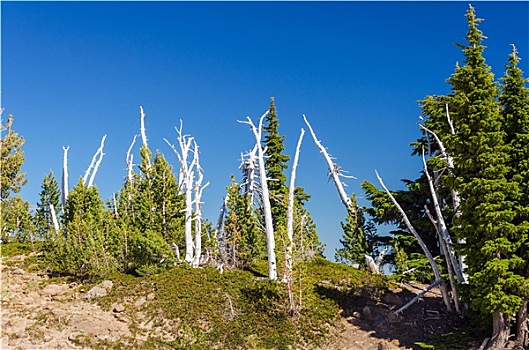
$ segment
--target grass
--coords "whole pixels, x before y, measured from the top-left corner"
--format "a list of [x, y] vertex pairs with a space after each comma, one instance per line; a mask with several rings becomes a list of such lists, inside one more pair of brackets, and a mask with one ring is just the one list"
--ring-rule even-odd
[[[387, 283], [382, 276], [376, 276], [321, 259], [298, 265], [298, 274], [295, 278], [294, 293], [299, 307], [300, 285], [301, 280], [301, 309], [294, 316], [289, 311], [286, 284], [267, 280], [261, 276], [266, 272], [266, 262], [256, 264], [247, 270], [227, 270], [221, 275], [218, 270], [211, 268], [190, 269], [185, 267], [177, 267], [155, 275], [138, 277], [117, 273], [110, 278], [114, 283], [113, 292], [99, 300], [103, 308], [110, 309], [113, 304], [125, 300], [130, 304], [125, 307], [136, 324], [134, 332], [141, 333], [147, 328], [162, 327], [167, 336], [151, 336], [141, 347], [145, 349], [286, 349], [305, 348], [324, 343], [330, 339], [329, 327], [339, 323], [339, 301], [320, 293], [320, 283], [323, 277], [331, 284], [328, 288], [352, 289], [358, 290], [369, 289], [368, 295], [376, 295], [376, 290], [386, 287]], [[137, 308], [133, 307], [134, 301], [153, 293], [156, 297]], [[142, 319], [137, 318], [137, 311], [149, 316]]]

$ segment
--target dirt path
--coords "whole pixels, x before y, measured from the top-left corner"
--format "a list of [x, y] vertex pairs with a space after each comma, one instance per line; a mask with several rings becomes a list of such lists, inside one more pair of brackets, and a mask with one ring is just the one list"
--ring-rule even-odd
[[[90, 349], [90, 343], [107, 344], [118, 342], [125, 343], [132, 348], [136, 348], [151, 335], [168, 338], [173, 336], [163, 332], [163, 327], [145, 326], [147, 317], [140, 312], [126, 314], [122, 312], [127, 305], [128, 310], [135, 310], [134, 304], [147, 302], [144, 297], [139, 300], [128, 300], [114, 306], [112, 310], [106, 311], [85, 298], [94, 291], [88, 291], [76, 284], [50, 284], [47, 275], [23, 270], [25, 256], [17, 256], [2, 261], [0, 300], [1, 310], [0, 349]], [[434, 293], [430, 293], [430, 301], [416, 306], [416, 310], [407, 317], [391, 317], [393, 307], [390, 302], [398, 303], [404, 301], [401, 290], [386, 296], [386, 303], [365, 306], [343, 303], [341, 326], [333, 329], [337, 341], [319, 350], [379, 350], [416, 349], [413, 342], [426, 331], [433, 330], [436, 325], [436, 311], [432, 313], [429, 321], [423, 318], [424, 308], [434, 308], [439, 298]], [[106, 293], [111, 291], [112, 283], [108, 281], [94, 288], [95, 292]]]

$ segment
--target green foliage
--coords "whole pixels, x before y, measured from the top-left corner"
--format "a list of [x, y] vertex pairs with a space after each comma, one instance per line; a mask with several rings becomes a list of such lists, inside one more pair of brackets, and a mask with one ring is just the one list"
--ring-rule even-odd
[[226, 237], [225, 255], [222, 259], [232, 266], [240, 267], [244, 268], [256, 260], [265, 257], [265, 243], [264, 236], [258, 226], [257, 218], [252, 205], [250, 196], [244, 193], [240, 193], [240, 185], [236, 183], [233, 174], [231, 178], [231, 183], [227, 190], [228, 195], [227, 206], [228, 211], [224, 229]]
[[345, 223], [340, 223], [344, 232], [340, 241], [342, 248], [336, 249], [335, 259], [340, 262], [352, 265], [358, 264], [360, 266], [365, 266], [365, 255], [373, 256], [377, 253], [375, 249], [376, 243], [376, 230], [372, 222], [366, 222], [363, 211], [356, 203], [356, 198], [353, 193], [351, 197], [352, 208], [356, 208], [356, 212], [349, 210]]
[[51, 233], [46, 241], [45, 254], [49, 266], [53, 271], [76, 276], [105, 276], [117, 269], [118, 263], [116, 258], [119, 254], [117, 250], [119, 239], [114, 236], [116, 232], [111, 225], [111, 214], [107, 211], [96, 187], [87, 187], [80, 178], [78, 183], [69, 194], [64, 210], [63, 223], [63, 230]]
[[0, 200], [5, 201], [12, 193], [18, 193], [23, 185], [27, 183], [27, 179], [25, 179], [25, 173], [21, 173], [21, 168], [24, 162], [24, 152], [22, 151], [22, 147], [25, 142], [24, 138], [16, 133], [12, 128], [13, 116], [9, 115], [5, 125], [0, 124], [2, 131], [8, 131], [0, 140], [0, 146], [1, 160], [0, 169], [2, 170], [0, 173]]
[[1, 200], [0, 204], [1, 220], [1, 233], [0, 240], [3, 242], [7, 242], [14, 237], [17, 241], [22, 242], [33, 239], [34, 228], [29, 208], [29, 203], [23, 200], [21, 196], [17, 195], [18, 196], [11, 197]]
[[154, 265], [159, 266], [163, 263], [168, 264], [174, 260], [174, 254], [171, 250], [171, 244], [174, 243], [183, 248], [183, 235], [184, 217], [182, 211], [184, 204], [183, 194], [179, 194], [179, 189], [172, 167], [166, 160], [163, 154], [157, 151], [151, 163], [151, 152], [146, 146], [142, 146], [140, 152], [142, 163], [138, 166], [142, 174], [134, 174], [133, 181], [126, 180], [118, 197], [116, 225], [123, 244], [121, 255], [121, 264], [126, 271], [135, 271], [143, 274], [152, 270]]
[[6, 242], [13, 236], [22, 241], [31, 238], [34, 229], [29, 210], [29, 203], [25, 202], [20, 196], [13, 197], [14, 194], [18, 193], [23, 185], [27, 183], [26, 175], [20, 171], [24, 162], [24, 154], [22, 147], [25, 141], [23, 137], [18, 135], [12, 128], [13, 116], [9, 115], [5, 125], [0, 123], [3, 136], [0, 140], [0, 151], [1, 155], [0, 160], [0, 242]]
[[[386, 255], [385, 259], [394, 265], [397, 273], [401, 273], [412, 268], [417, 268], [408, 276], [422, 282], [429, 283], [433, 275], [431, 269], [427, 263], [421, 266], [420, 264], [427, 260], [422, 249], [403, 221], [401, 215], [386, 193], [365, 180], [361, 185], [366, 193], [366, 197], [371, 203], [371, 207], [364, 210], [373, 218], [375, 224], [390, 224], [395, 225], [396, 229], [391, 231], [392, 237], [387, 239], [383, 243], [392, 245], [393, 251]], [[439, 250], [435, 227], [430, 223], [425, 207], [431, 212], [435, 211], [429, 199], [430, 195], [426, 178], [423, 173], [416, 181], [403, 180], [407, 189], [391, 192], [405, 212], [413, 226], [421, 237], [430, 251], [435, 255]]]
[[278, 131], [279, 126], [279, 122], [273, 96], [270, 103], [269, 112], [265, 119], [264, 129], [265, 164], [266, 175], [268, 179], [272, 179], [272, 181], [268, 181], [268, 186], [270, 194], [270, 200], [274, 225], [274, 231], [277, 231], [280, 226], [286, 227], [286, 211], [288, 199], [288, 188], [286, 185], [286, 176], [284, 172], [288, 167], [287, 163], [290, 157], [284, 153], [284, 142], [285, 136], [281, 136]]
[[41, 191], [39, 195], [40, 200], [37, 204], [37, 208], [35, 214], [34, 219], [36, 235], [41, 238], [45, 237], [53, 226], [53, 221], [50, 207], [50, 203], [54, 207], [58, 222], [59, 221], [61, 209], [59, 205], [60, 195], [61, 195], [58, 183], [52, 171], [50, 173], [44, 176], [43, 182], [41, 185]]

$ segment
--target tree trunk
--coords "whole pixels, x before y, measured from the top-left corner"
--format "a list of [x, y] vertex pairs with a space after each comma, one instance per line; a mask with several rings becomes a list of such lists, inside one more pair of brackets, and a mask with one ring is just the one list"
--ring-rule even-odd
[[65, 207], [67, 198], [68, 196], [68, 186], [69, 188], [68, 181], [68, 154], [69, 146], [67, 147], [63, 147], [63, 167], [62, 182], [62, 186], [61, 201], [63, 208]]
[[249, 117], [247, 117], [247, 121], [242, 123], [250, 125], [252, 131], [255, 137], [258, 154], [260, 179], [262, 192], [263, 209], [265, 220], [265, 225], [267, 249], [269, 273], [269, 280], [277, 280], [277, 265], [275, 251], [275, 240], [269, 193], [267, 182], [265, 165], [264, 164], [264, 153], [261, 145], [262, 121], [269, 111], [268, 111], [259, 119], [259, 126], [257, 129]]
[[510, 330], [509, 315], [501, 312], [495, 312], [492, 314], [493, 320], [493, 333], [491, 339], [486, 348], [488, 350], [504, 350], [508, 341]]
[[294, 201], [295, 183], [296, 175], [296, 171], [298, 163], [299, 155], [301, 145], [304, 134], [304, 129], [301, 129], [301, 133], [297, 145], [293, 162], [290, 181], [288, 200], [287, 215], [287, 234], [289, 241], [287, 242], [286, 253], [286, 278], [288, 283], [290, 283], [292, 272], [293, 260], [292, 256], [293, 246], [293, 231]]
[[517, 313], [516, 322], [516, 341], [523, 349], [527, 349], [529, 344], [529, 330], [528, 307], [528, 298], [524, 298], [521, 306]]

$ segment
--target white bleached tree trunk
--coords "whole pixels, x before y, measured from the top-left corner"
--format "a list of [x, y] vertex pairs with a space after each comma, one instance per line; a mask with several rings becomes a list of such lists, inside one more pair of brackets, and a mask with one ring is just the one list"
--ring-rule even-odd
[[199, 155], [198, 146], [196, 142], [194, 142], [194, 158], [193, 162], [195, 166], [197, 174], [197, 179], [194, 185], [194, 201], [195, 211], [194, 215], [195, 223], [195, 253], [192, 265], [195, 267], [199, 267], [202, 254], [202, 225], [201, 227], [202, 220], [201, 199], [203, 191], [209, 184], [209, 182], [202, 186], [203, 175], [199, 160]]
[[68, 154], [69, 146], [67, 147], [63, 147], [63, 164], [62, 183], [61, 200], [63, 208], [66, 206], [66, 202], [68, 195], [68, 186], [69, 188], [68, 181]]
[[296, 176], [296, 172], [298, 163], [301, 144], [305, 133], [304, 129], [301, 129], [300, 137], [299, 138], [296, 149], [292, 167], [290, 181], [288, 198], [287, 215], [287, 234], [288, 240], [286, 250], [286, 276], [287, 282], [291, 282], [293, 263], [293, 258], [292, 256], [294, 240], [293, 241], [294, 203], [295, 182]]
[[99, 168], [101, 162], [104, 155], [103, 150], [105, 140], [107, 135], [104, 135], [102, 139], [100, 147], [95, 155], [99, 155], [98, 156], [97, 160], [94, 166], [88, 183], [88, 187], [92, 187], [95, 176]]
[[[459, 282], [466, 285], [468, 276], [464, 272], [465, 267], [464, 262], [464, 256], [460, 256], [458, 260], [456, 257], [455, 252], [452, 246], [452, 241], [447, 229], [443, 231], [442, 238], [445, 240], [455, 272]], [[422, 125], [419, 125], [419, 127], [434, 137], [438, 145], [440, 151], [450, 171], [454, 170], [454, 164], [453, 159], [446, 151], [444, 145], [436, 133]], [[459, 209], [460, 203], [460, 197], [458, 191], [452, 189], [451, 192], [454, 214], [456, 218], [460, 215]], [[451, 131], [454, 136], [455, 131], [448, 112], [448, 105], [446, 105], [447, 116]], [[446, 229], [446, 225], [443, 219], [444, 228]], [[458, 241], [458, 243], [463, 243], [462, 241]], [[434, 192], [432, 192], [432, 196], [434, 196]], [[434, 185], [432, 184], [430, 188]]]
[[455, 256], [447, 226], [444, 219], [440, 206], [438, 193], [435, 189], [433, 181], [429, 173], [423, 149], [422, 157], [424, 168], [424, 172], [428, 181], [432, 199], [432, 203], [434, 206], [437, 218], [435, 221], [428, 212], [428, 215], [438, 233], [440, 239], [441, 247], [444, 251], [445, 259], [447, 264], [450, 284], [452, 290], [455, 309], [457, 313], [461, 313], [458, 297], [457, 289], [454, 278], [454, 272], [455, 272], [460, 282], [462, 282], [463, 276], [458, 262]]
[[57, 233], [59, 232], [59, 226], [55, 209], [53, 205], [53, 204], [50, 203], [49, 206], [52, 219], [52, 220], [56, 234]]
[[341, 200], [344, 205], [345, 205], [346, 209], [356, 213], [357, 209], [352, 204], [350, 199], [345, 192], [344, 185], [339, 177], [350, 178], [355, 178], [351, 176], [344, 175], [343, 172], [337, 164], [332, 162], [332, 160], [325, 148], [317, 138], [314, 132], [305, 115], [302, 116], [302, 117], [308, 127], [311, 134], [316, 145], [319, 149], [323, 156], [328, 166], [330, 176], [331, 176], [334, 182]]
[[264, 152], [261, 145], [262, 127], [263, 120], [269, 112], [268, 110], [260, 119], [258, 128], [254, 124], [249, 116], [246, 121], [238, 121], [241, 123], [250, 125], [252, 133], [253, 133], [256, 140], [257, 152], [258, 150], [259, 168], [263, 205], [263, 209], [265, 220], [265, 226], [267, 249], [269, 273], [269, 280], [277, 280], [277, 265], [275, 251], [275, 241], [269, 193], [264, 162]]
[[[378, 180], [381, 185], [390, 198], [393, 203], [398, 210], [402, 217], [405, 224], [414, 237], [415, 237], [426, 256], [432, 268], [436, 280], [442, 279], [438, 266], [436, 262], [428, 248], [424, 242], [411, 223], [405, 212], [385, 185], [382, 179], [376, 171], [375, 172]], [[447, 310], [451, 312], [452, 308], [445, 284], [441, 282], [440, 290]]]
[[180, 191], [185, 194], [185, 224], [184, 233], [186, 249], [184, 261], [190, 264], [193, 262], [194, 252], [194, 245], [192, 233], [193, 207], [193, 187], [194, 173], [193, 168], [195, 164], [194, 160], [190, 163], [188, 162], [189, 154], [193, 140], [193, 138], [187, 135], [182, 134], [183, 125], [181, 120], [180, 129], [175, 128], [178, 135], [177, 140], [180, 148], [180, 152], [166, 139], [164, 139], [166, 142], [173, 150], [177, 156], [180, 164], [180, 169], [178, 178]]
[[132, 149], [136, 141], [138, 135], [134, 135], [133, 141], [131, 143], [127, 152], [126, 158], [127, 172], [127, 178], [130, 183], [134, 182], [133, 181], [133, 165], [134, 167], [133, 158]]

